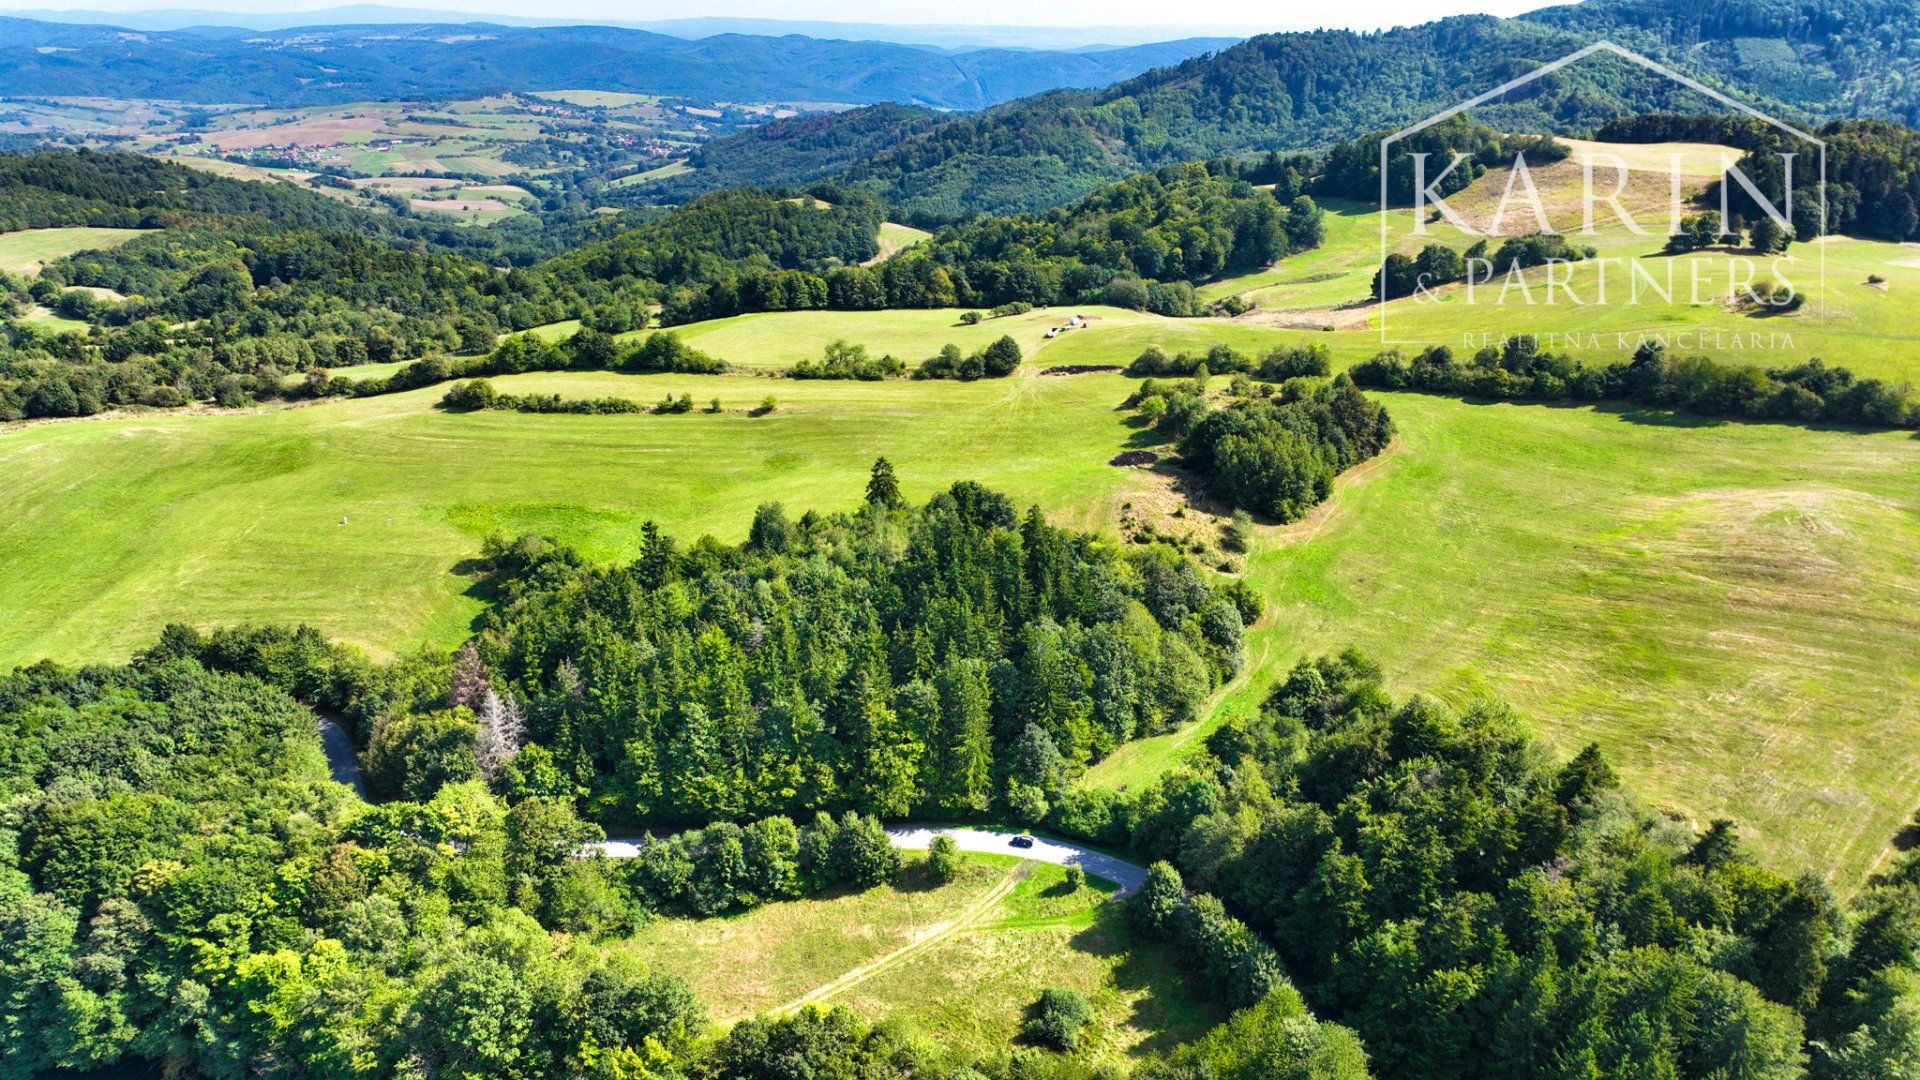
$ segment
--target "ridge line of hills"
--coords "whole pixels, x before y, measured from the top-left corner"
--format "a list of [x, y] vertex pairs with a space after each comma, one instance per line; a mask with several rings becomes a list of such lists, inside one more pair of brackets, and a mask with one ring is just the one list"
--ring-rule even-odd
[[[721, 187], [805, 184], [827, 178], [858, 184], [902, 209], [916, 224], [1064, 205], [1107, 182], [1167, 164], [1227, 155], [1321, 148], [1371, 130], [1390, 130], [1604, 38], [1655, 58], [1773, 114], [1810, 123], [1851, 117], [1920, 122], [1920, 61], [1901, 44], [1920, 36], [1920, 9], [1887, 0], [1838, 0], [1786, 10], [1765, 0], [1716, 0], [1679, 11], [1651, 0], [1589, 0], [1511, 18], [1463, 16], [1371, 34], [1330, 31], [1265, 35], [1138, 75], [1100, 90], [1059, 90], [953, 118], [917, 114], [888, 103], [828, 116], [782, 121], [707, 144], [689, 159], [694, 171], [652, 184], [634, 195], [670, 203]], [[1476, 110], [1476, 115], [1508, 130], [1592, 130], [1623, 115], [1722, 112], [1707, 99], [1616, 58], [1595, 58], [1531, 84], [1522, 95]]]
[[730, 33], [695, 39], [623, 27], [584, 25], [522, 27], [486, 22], [310, 26], [263, 32], [222, 26], [148, 32], [113, 26], [47, 22], [0, 16], [0, 82], [12, 96], [151, 98], [196, 103], [268, 102], [290, 106], [464, 95], [490, 88], [525, 90], [590, 89], [741, 102], [804, 101], [859, 105], [894, 100], [943, 109], [975, 109], [1065, 86], [1100, 86], [1231, 44], [1232, 39], [1198, 38], [1094, 51], [1034, 51], [1003, 48], [947, 52], [919, 45]]

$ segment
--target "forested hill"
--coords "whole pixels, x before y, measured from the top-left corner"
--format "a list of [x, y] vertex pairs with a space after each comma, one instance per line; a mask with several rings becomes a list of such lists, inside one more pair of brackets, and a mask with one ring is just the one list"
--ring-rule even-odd
[[[700, 146], [689, 160], [695, 171], [606, 197], [613, 199], [637, 197], [642, 202], [676, 202], [705, 192], [731, 186], [800, 186], [832, 174], [844, 172], [923, 133], [950, 122], [943, 114], [921, 107], [884, 103], [835, 114], [812, 115], [777, 120], [734, 136]], [[729, 182], [730, 178], [741, 178], [739, 185]]]
[[618, 215], [570, 214], [529, 215], [487, 230], [469, 229], [447, 219], [413, 214], [400, 203], [392, 214], [363, 209], [290, 184], [239, 180], [140, 155], [82, 150], [0, 156], [0, 232], [42, 228], [89, 227], [157, 229], [184, 226], [238, 227], [249, 231], [307, 229], [352, 233], [406, 246], [456, 251], [497, 264], [524, 264], [634, 226], [654, 213], [638, 211]]
[[1112, 49], [1066, 52], [984, 49], [959, 53], [881, 42], [727, 34], [696, 40], [605, 26], [511, 27], [483, 23], [304, 27], [261, 34], [218, 27], [135, 33], [111, 26], [82, 26], [0, 18], [0, 85], [48, 96], [107, 96], [212, 103], [247, 101], [286, 105], [463, 95], [492, 87], [626, 91], [727, 101], [912, 102], [944, 108], [973, 109], [1063, 86], [1095, 87], [1232, 43], [1231, 39], [1199, 38]]
[[[809, 142], [824, 147], [858, 142], [875, 153], [846, 174], [923, 220], [1062, 205], [1111, 180], [1165, 163], [1244, 152], [1320, 147], [1362, 131], [1391, 129], [1485, 90], [1603, 37], [1644, 52], [1784, 116], [1809, 121], [1840, 115], [1874, 115], [1911, 123], [1920, 118], [1920, 85], [1904, 43], [1920, 36], [1920, 10], [1889, 0], [1822, 0], [1784, 5], [1771, 0], [1725, 0], [1678, 9], [1648, 0], [1591, 0], [1514, 19], [1468, 16], [1371, 35], [1324, 32], [1267, 35], [1096, 91], [1051, 93], [895, 136], [873, 130], [874, 116], [851, 113], [808, 131]], [[1615, 116], [1653, 111], [1700, 112], [1709, 105], [1700, 96], [1615, 57], [1596, 57], [1531, 84], [1519, 99], [1475, 111], [1497, 127], [1567, 131], [1589, 129]], [[800, 183], [841, 170], [843, 155], [819, 155], [798, 141], [777, 148], [751, 133], [704, 147], [696, 174], [677, 178], [672, 194], [762, 181], [763, 170], [782, 183]], [[862, 126], [861, 135], [838, 141], [821, 128], [837, 123]]]

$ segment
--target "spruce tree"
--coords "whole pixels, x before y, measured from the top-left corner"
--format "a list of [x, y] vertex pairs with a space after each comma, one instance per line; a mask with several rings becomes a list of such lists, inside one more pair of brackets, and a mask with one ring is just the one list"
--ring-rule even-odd
[[881, 508], [893, 508], [902, 505], [903, 501], [894, 469], [886, 457], [877, 458], [872, 468], [866, 490], [866, 500], [869, 505]]

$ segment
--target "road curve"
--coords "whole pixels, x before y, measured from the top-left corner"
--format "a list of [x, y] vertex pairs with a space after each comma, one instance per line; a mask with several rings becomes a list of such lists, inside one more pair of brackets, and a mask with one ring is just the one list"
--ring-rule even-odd
[[370, 800], [371, 794], [354, 751], [351, 739], [338, 723], [326, 717], [315, 714], [332, 780], [350, 786], [361, 800]]
[[[1032, 847], [1015, 849], [1010, 842], [1018, 833], [982, 829], [902, 825], [886, 828], [890, 844], [898, 850], [925, 851], [935, 834], [952, 836], [959, 850], [974, 853], [1011, 855], [1029, 860], [1063, 866], [1079, 866], [1090, 875], [1111, 881], [1119, 887], [1116, 897], [1135, 891], [1145, 882], [1145, 867], [1072, 843], [1031, 836]], [[349, 736], [334, 720], [315, 714], [332, 779], [351, 787], [362, 800], [372, 798]], [[584, 846], [579, 855], [598, 853], [621, 860], [638, 857], [646, 838], [612, 838]]]
[[[953, 838], [959, 850], [974, 853], [1006, 855], [1062, 866], [1079, 866], [1090, 875], [1111, 881], [1119, 886], [1119, 894], [1131, 893], [1145, 882], [1145, 867], [1075, 844], [1035, 837], [1031, 848], [1014, 848], [1010, 842], [1017, 833], [978, 829], [900, 825], [886, 829], [891, 844], [895, 849], [918, 851], [927, 849], [934, 836], [943, 834]], [[588, 845], [586, 852], [596, 851], [612, 858], [637, 858], [644, 840], [616, 838]]]

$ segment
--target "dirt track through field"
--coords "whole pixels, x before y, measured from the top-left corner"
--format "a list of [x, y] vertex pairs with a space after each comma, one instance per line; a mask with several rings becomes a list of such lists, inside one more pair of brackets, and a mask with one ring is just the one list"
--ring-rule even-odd
[[952, 919], [931, 927], [908, 944], [869, 963], [856, 968], [794, 1000], [769, 1011], [769, 1015], [778, 1016], [789, 1014], [809, 1005], [821, 1004], [978, 924], [1028, 876], [1034, 864], [1023, 862], [1010, 870], [991, 890]]

